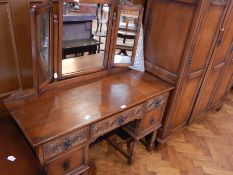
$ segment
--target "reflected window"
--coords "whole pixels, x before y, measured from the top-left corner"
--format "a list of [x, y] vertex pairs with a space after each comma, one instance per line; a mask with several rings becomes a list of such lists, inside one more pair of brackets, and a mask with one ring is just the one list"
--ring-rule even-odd
[[80, 3], [76, 1], [71, 2], [66, 1], [63, 5], [63, 34], [62, 57], [62, 75], [77, 73], [78, 72], [89, 71], [104, 67], [105, 50], [106, 46], [106, 41], [108, 30], [108, 25], [110, 10], [110, 4]]

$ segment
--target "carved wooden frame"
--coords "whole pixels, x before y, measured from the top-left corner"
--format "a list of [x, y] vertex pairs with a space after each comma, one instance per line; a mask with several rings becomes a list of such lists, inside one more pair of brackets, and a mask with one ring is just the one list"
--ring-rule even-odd
[[[136, 53], [140, 30], [142, 22], [143, 12], [144, 10], [142, 6], [140, 5], [136, 5], [126, 0], [119, 0], [118, 11], [117, 9], [117, 14], [114, 15], [114, 27], [113, 25], [114, 31], [112, 37], [112, 46], [111, 44], [112, 51], [110, 55], [109, 62], [109, 66], [112, 67], [118, 67], [118, 66], [122, 67], [126, 67], [134, 64], [135, 55]], [[122, 10], [126, 10], [139, 11], [139, 19], [137, 28], [136, 33], [134, 45], [134, 50], [133, 48], [131, 62], [130, 64], [124, 64], [126, 63], [120, 64], [116, 64], [114, 63], [114, 59], [116, 47], [116, 43], [118, 35], [119, 26], [120, 20], [120, 15]]]
[[227, 4], [227, 0], [211, 0], [211, 4], [216, 5], [226, 5]]
[[[32, 47], [33, 67], [33, 80], [34, 90], [38, 95], [40, 91], [43, 87], [44, 87], [52, 80], [53, 76], [53, 40], [52, 33], [53, 29], [52, 20], [52, 3], [50, 0], [46, 0], [44, 1], [38, 5], [34, 5], [31, 10], [31, 37]], [[49, 59], [50, 57], [49, 63], [49, 67], [46, 67], [43, 59], [41, 59], [40, 52], [40, 39], [39, 32], [38, 34], [39, 28], [39, 21], [38, 19], [39, 15], [45, 14], [48, 13], [49, 15], [49, 38], [50, 36], [49, 45]], [[47, 79], [40, 87], [39, 83], [39, 74], [38, 69], [39, 63], [42, 67], [42, 72]], [[48, 69], [50, 68], [51, 72], [50, 73], [45, 69]]]

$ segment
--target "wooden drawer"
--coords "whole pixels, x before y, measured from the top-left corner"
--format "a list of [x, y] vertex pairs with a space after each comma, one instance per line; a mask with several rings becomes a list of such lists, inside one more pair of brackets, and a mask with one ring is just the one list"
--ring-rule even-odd
[[146, 103], [146, 109], [145, 114], [142, 120], [141, 121], [140, 126], [140, 130], [141, 132], [145, 132], [151, 129], [151, 128], [156, 129], [154, 128], [159, 127], [161, 126], [161, 122], [163, 115], [164, 111], [167, 101], [169, 93], [165, 93], [167, 94], [164, 94], [149, 100]]
[[46, 175], [73, 175], [78, 174], [88, 169], [87, 160], [88, 159], [84, 156], [87, 154], [88, 145], [86, 146], [81, 146], [74, 149], [52, 160], [45, 163], [45, 167]]
[[130, 122], [129, 124], [122, 128], [126, 131], [126, 132], [136, 139], [140, 139], [159, 128], [161, 126], [161, 122], [163, 115], [164, 111], [167, 101], [169, 93], [167, 93], [151, 99], [145, 102], [145, 111], [143, 118], [139, 121]]
[[145, 112], [148, 112], [154, 109], [164, 105], [165, 104], [166, 104], [168, 97], [169, 93], [165, 93], [167, 94], [163, 94], [157, 97], [151, 99], [146, 102]]
[[148, 112], [147, 112], [141, 121], [140, 126], [140, 128], [142, 131], [150, 129], [152, 127], [159, 126], [157, 127], [161, 126], [161, 122], [163, 114], [164, 108], [164, 106], [160, 106], [162, 107], [159, 107]]
[[61, 153], [65, 152], [70, 149], [83, 143], [88, 140], [89, 131], [89, 127], [85, 127], [68, 134], [64, 136], [54, 140], [45, 144], [44, 145], [44, 156], [45, 160], [46, 160]]
[[123, 112], [101, 121], [92, 125], [91, 128], [91, 137], [92, 139], [105, 134], [110, 131], [114, 129], [122, 126], [136, 119], [142, 118], [143, 116], [143, 105], [139, 105], [135, 107]]

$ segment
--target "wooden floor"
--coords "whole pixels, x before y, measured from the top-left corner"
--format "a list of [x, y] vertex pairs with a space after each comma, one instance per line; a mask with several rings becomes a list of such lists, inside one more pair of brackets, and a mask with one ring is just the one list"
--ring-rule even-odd
[[[135, 164], [132, 166], [128, 166], [125, 158], [104, 141], [92, 147], [90, 153], [90, 163], [92, 167], [89, 171], [89, 175], [233, 175], [233, 91], [232, 91], [220, 112], [214, 112], [210, 114], [202, 120], [186, 129], [182, 132], [169, 139], [167, 144], [163, 146], [161, 151], [150, 154], [145, 150], [143, 145], [139, 143], [137, 146], [137, 156]], [[0, 175], [38, 175], [39, 164], [29, 147], [11, 120], [7, 119], [0, 119]], [[6, 160], [7, 155], [13, 155], [17, 158], [15, 162], [11, 162]]]
[[[22, 136], [15, 124], [13, 123], [11, 119], [7, 118], [2, 118], [4, 119], [0, 119], [0, 175], [38, 175], [40, 171], [39, 162], [36, 158], [36, 157], [33, 153], [29, 145]], [[7, 160], [8, 155], [9, 156], [13, 156], [17, 159], [13, 162]]]
[[137, 156], [135, 164], [132, 166], [128, 166], [125, 158], [109, 145], [105, 142], [98, 144], [91, 148], [90, 161], [93, 167], [89, 172], [89, 174], [104, 175], [176, 175], [233, 175], [233, 90], [228, 97], [221, 111], [219, 112], [214, 112], [210, 114], [202, 120], [186, 129], [182, 132], [177, 134], [169, 140], [167, 144], [163, 146], [160, 152], [155, 152], [151, 154], [146, 151], [143, 145], [139, 143], [137, 147]]

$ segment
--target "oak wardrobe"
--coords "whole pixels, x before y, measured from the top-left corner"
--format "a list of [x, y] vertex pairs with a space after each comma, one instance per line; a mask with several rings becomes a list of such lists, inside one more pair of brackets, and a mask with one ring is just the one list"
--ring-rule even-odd
[[226, 96], [230, 89], [232, 80], [233, 66], [233, 1], [229, 0], [149, 0], [147, 6], [145, 27], [145, 63], [147, 71], [172, 84], [176, 87], [171, 96], [169, 105], [166, 112], [163, 123], [163, 127], [159, 133], [158, 144], [165, 142], [167, 137], [173, 133], [183, 128], [187, 125], [203, 117], [209, 112], [216, 109], [220, 109]]

